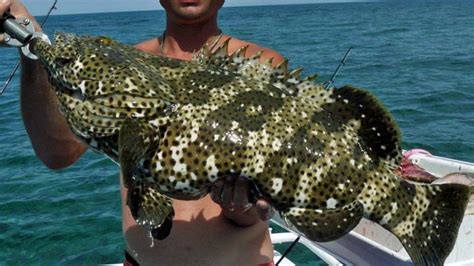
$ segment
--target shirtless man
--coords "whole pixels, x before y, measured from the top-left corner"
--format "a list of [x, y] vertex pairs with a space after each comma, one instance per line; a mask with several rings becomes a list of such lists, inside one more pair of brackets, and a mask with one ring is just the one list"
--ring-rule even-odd
[[[249, 204], [249, 185], [245, 178], [226, 177], [218, 181], [212, 189], [211, 194], [197, 201], [174, 201], [175, 216], [172, 230], [168, 238], [162, 241], [154, 241], [153, 245], [148, 233], [141, 227], [136, 224], [125, 201], [126, 190], [121, 183], [123, 226], [129, 263], [133, 261], [145, 265], [272, 265], [273, 251], [269, 235], [267, 221], [271, 214], [271, 207], [263, 200], [258, 200], [256, 204]], [[47, 167], [54, 169], [64, 168], [72, 164], [85, 152], [87, 147], [76, 139], [69, 129], [65, 120], [59, 112], [57, 100], [52, 90], [48, 90], [46, 73], [38, 63], [22, 56], [21, 97], [21, 109], [25, 126], [36, 154]], [[161, 5], [165, 8], [167, 16], [166, 33], [160, 38], [155, 38], [135, 45], [139, 49], [154, 54], [186, 60], [190, 59], [193, 51], [197, 50], [207, 43], [212, 46], [217, 47], [231, 37], [220, 31], [217, 22], [217, 14], [225, 0], [160, 0]], [[282, 56], [272, 50], [260, 47], [253, 43], [231, 38], [229, 44], [230, 53], [245, 45], [249, 45], [246, 56], [250, 56], [263, 50], [262, 60], [273, 58], [274, 66], [283, 60]], [[29, 17], [36, 25], [37, 30], [42, 30], [19, 0], [0, 0], [0, 15], [9, 9], [11, 14], [17, 17]], [[3, 41], [3, 37], [0, 33], [0, 45]]]

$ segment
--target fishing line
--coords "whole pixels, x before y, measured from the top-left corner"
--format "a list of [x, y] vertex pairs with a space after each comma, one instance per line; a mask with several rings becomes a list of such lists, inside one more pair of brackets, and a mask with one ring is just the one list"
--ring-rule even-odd
[[328, 89], [331, 84], [335, 82], [334, 81], [337, 75], [342, 68], [345, 64], [348, 57], [350, 53], [353, 48], [354, 47], [349, 47], [340, 63], [334, 72], [330, 80], [326, 81], [323, 85], [325, 89]]
[[[4, 94], [3, 93], [10, 83], [19, 67], [21, 62], [21, 59], [19, 59], [14, 67], [11, 72], [7, 79], [4, 83], [4, 85], [0, 91], [0, 95]], [[56, 6], [58, 0], [55, 0], [40, 25], [42, 28], [44, 24], [45, 24], [53, 10], [57, 9]]]
[[298, 242], [301, 236], [298, 236], [290, 245], [285, 251], [278, 261], [275, 264], [275, 266], [278, 266], [279, 264], [289, 253]]

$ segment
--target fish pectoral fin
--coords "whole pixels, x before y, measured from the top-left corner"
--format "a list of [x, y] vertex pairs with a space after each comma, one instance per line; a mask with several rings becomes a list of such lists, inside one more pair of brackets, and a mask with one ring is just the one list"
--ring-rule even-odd
[[154, 133], [146, 124], [134, 119], [127, 118], [123, 123], [120, 130], [118, 144], [119, 158], [124, 184], [128, 188], [127, 203], [131, 211], [132, 215], [138, 224], [143, 226], [150, 231], [153, 237], [160, 240], [166, 238], [169, 234], [171, 229], [174, 213], [171, 199], [165, 196], [160, 193], [156, 183], [149, 180], [147, 171], [139, 166], [140, 160], [144, 159], [147, 152], [153, 144]]
[[290, 221], [297, 229], [306, 235], [311, 240], [319, 242], [324, 242], [334, 240], [344, 235], [353, 229], [359, 222], [363, 215], [363, 206], [359, 201], [355, 201], [341, 208], [333, 209], [309, 209], [294, 207], [290, 208], [283, 216]]
[[122, 124], [120, 129], [118, 142], [119, 160], [124, 181], [124, 186], [128, 188], [132, 182], [132, 177], [141, 159], [143, 159], [150, 146], [152, 135], [152, 133], [147, 125], [135, 119], [127, 118]]
[[174, 216], [174, 211], [172, 205], [172, 200], [159, 192], [154, 186], [154, 183], [150, 183], [142, 179], [135, 179], [128, 191], [127, 199], [127, 203], [135, 220], [138, 224], [143, 226], [150, 231], [153, 237], [160, 240], [164, 239], [169, 235], [172, 225], [172, 220]]

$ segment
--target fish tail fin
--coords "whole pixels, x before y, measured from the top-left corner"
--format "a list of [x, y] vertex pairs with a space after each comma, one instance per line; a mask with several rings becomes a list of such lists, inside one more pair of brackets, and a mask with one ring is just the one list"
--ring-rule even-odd
[[450, 253], [454, 246], [469, 198], [469, 187], [465, 185], [452, 183], [448, 184], [415, 184], [404, 181], [401, 181], [401, 187], [394, 199], [398, 198], [397, 203], [401, 205], [396, 208], [392, 208], [392, 212], [378, 219], [371, 219], [377, 222], [397, 236], [415, 265], [442, 265]]

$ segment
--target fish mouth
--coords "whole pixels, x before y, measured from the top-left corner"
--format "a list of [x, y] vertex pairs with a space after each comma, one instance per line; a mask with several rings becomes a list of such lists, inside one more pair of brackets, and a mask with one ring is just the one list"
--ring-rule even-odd
[[40, 61], [48, 75], [49, 82], [57, 95], [63, 94], [80, 101], [87, 101], [89, 96], [94, 94], [87, 90], [84, 84], [89, 83], [96, 83], [102, 81], [104, 82], [113, 79], [113, 72], [122, 70], [126, 65], [115, 68], [109, 78], [94, 78], [89, 76], [81, 69], [77, 68], [81, 63], [81, 58], [91, 47], [93, 48], [98, 39], [86, 36], [80, 36], [69, 33], [56, 32], [54, 35], [54, 44], [50, 45], [39, 39], [34, 41], [31, 48], [34, 49], [34, 53], [38, 55]]
[[82, 102], [84, 102], [86, 99], [85, 95], [78, 90], [74, 90], [70, 89], [60, 88], [58, 91], [58, 93], [62, 93], [67, 95], [76, 100]]
[[57, 93], [63, 93], [68, 95], [76, 99], [81, 99], [80, 93], [76, 92], [72, 89], [68, 89], [69, 86], [56, 77], [60, 76], [59, 75], [56, 63], [58, 62], [54, 46], [50, 44], [39, 38], [35, 38], [30, 42], [30, 46], [34, 54], [37, 55], [46, 72], [50, 83]]
[[49, 72], [48, 74], [49, 82], [51, 85], [56, 94], [56, 95], [71, 98], [77, 101], [84, 102], [86, 99], [85, 95], [80, 91], [79, 90], [70, 88], [69, 84], [67, 84], [63, 82], [57, 81]]
[[35, 55], [38, 56], [39, 60], [44, 64], [53, 59], [54, 57], [53, 46], [44, 40], [40, 38], [34, 38], [29, 42], [31, 52]]

